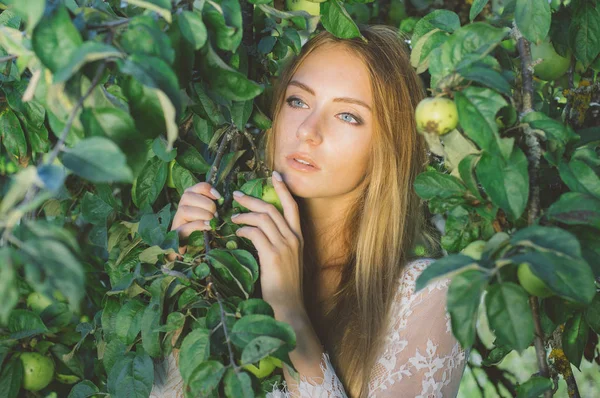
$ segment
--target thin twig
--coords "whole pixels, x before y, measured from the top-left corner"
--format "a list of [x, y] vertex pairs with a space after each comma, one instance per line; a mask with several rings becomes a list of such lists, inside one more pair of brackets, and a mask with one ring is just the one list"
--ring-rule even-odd
[[97, 30], [112, 30], [123, 25], [129, 24], [130, 20], [131, 19], [128, 18], [112, 21], [107, 22], [99, 24], [88, 24], [87, 27], [88, 29]]
[[[528, 207], [528, 225], [533, 225], [537, 220], [539, 213], [540, 194], [538, 180], [538, 176], [540, 164], [541, 150], [539, 142], [536, 136], [527, 124], [524, 129], [529, 167], [530, 191], [530, 195]], [[530, 47], [529, 41], [523, 37], [515, 23], [513, 23], [512, 33], [517, 41], [517, 47], [521, 58], [522, 90], [521, 95], [522, 99], [519, 119], [521, 119], [527, 114], [533, 111], [533, 98], [534, 94], [533, 81], [533, 71]], [[532, 312], [535, 329], [534, 344], [536, 352], [536, 356], [541, 376], [548, 378], [551, 376], [546, 358], [546, 351], [544, 341], [544, 335], [541, 326], [539, 307], [537, 297], [530, 297], [529, 304]], [[544, 393], [544, 398], [552, 398], [552, 392], [548, 391]]]
[[14, 59], [18, 58], [18, 55], [7, 55], [9, 56], [1, 57], [0, 58], [0, 63], [2, 63], [10, 61]]

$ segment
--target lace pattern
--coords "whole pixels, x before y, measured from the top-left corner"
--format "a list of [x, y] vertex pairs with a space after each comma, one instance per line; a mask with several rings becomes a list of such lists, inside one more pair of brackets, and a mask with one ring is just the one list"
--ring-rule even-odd
[[[460, 346], [452, 334], [450, 319], [446, 309], [446, 295], [450, 279], [441, 279], [434, 281], [417, 293], [414, 292], [416, 278], [434, 259], [423, 258], [415, 260], [408, 264], [403, 271], [392, 308], [392, 313], [399, 315], [393, 318], [389, 326], [385, 345], [372, 371], [369, 386], [369, 398], [413, 397], [420, 398], [451, 398], [456, 396], [468, 354]], [[275, 385], [272, 391], [266, 394], [267, 398], [309, 397], [314, 398], [348, 398], [346, 393], [332, 366], [328, 353], [324, 353], [321, 362], [322, 378], [305, 378], [301, 374], [296, 392], [292, 392], [286, 387], [279, 389]], [[155, 368], [155, 383], [150, 398], [183, 398], [183, 382], [179, 373], [174, 355], [171, 355]]]

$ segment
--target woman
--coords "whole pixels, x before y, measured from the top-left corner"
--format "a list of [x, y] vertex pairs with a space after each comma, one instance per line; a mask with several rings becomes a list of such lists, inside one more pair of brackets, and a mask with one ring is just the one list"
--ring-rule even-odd
[[[301, 52], [281, 74], [273, 98], [273, 126], [266, 134], [265, 158], [273, 173], [273, 183], [284, 210], [283, 216], [271, 205], [250, 196], [235, 196], [235, 200], [251, 211], [231, 219], [241, 227], [236, 234], [252, 241], [260, 257], [262, 297], [274, 308], [276, 319], [287, 322], [296, 330], [297, 345], [290, 357], [300, 377], [295, 379], [285, 370], [286, 391], [274, 391], [267, 396], [339, 397], [456, 397], [464, 367], [465, 354], [453, 336], [445, 304], [448, 279], [440, 280], [415, 294], [414, 285], [417, 276], [433, 259], [411, 259], [411, 250], [419, 239], [427, 239], [425, 209], [412, 187], [414, 179], [427, 166], [427, 145], [415, 129], [414, 108], [424, 96], [423, 84], [410, 65], [407, 46], [394, 29], [384, 26], [368, 26], [360, 29], [367, 42], [360, 39], [337, 39], [327, 32], [321, 32], [304, 45]], [[184, 240], [192, 231], [211, 229], [204, 222], [213, 218], [219, 193], [207, 184], [201, 183], [188, 189], [182, 198], [172, 226]], [[156, 396], [167, 396], [166, 384], [181, 387], [174, 359], [165, 363], [154, 390]]]

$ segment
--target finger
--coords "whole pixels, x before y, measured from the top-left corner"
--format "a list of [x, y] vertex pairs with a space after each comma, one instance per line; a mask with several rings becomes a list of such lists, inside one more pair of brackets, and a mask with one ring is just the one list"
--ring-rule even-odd
[[184, 190], [184, 194], [188, 192], [199, 194], [211, 197], [215, 200], [220, 199], [221, 195], [216, 189], [209, 184], [205, 182], [200, 182]]
[[181, 211], [182, 216], [184, 222], [188, 222], [200, 220], [210, 220], [217, 215], [203, 208], [192, 206], [186, 206], [184, 205], [179, 207], [178, 211]]
[[284, 181], [280, 181], [281, 176], [277, 171], [273, 171], [272, 182], [275, 190], [281, 202], [282, 207], [284, 211], [284, 216], [290, 227], [300, 240], [302, 237], [299, 213], [297, 202], [296, 202]]
[[239, 191], [234, 191], [235, 202], [236, 201], [243, 206], [256, 213], [261, 213], [269, 215], [277, 227], [281, 236], [285, 237], [287, 239], [295, 239], [295, 233], [291, 231], [287, 222], [275, 206], [260, 199], [247, 195], [246, 195]]
[[206, 196], [202, 194], [198, 194], [194, 192], [188, 192], [183, 195], [180, 201], [180, 205], [190, 206], [202, 208], [214, 214], [217, 210], [216, 202]]
[[231, 217], [232, 223], [250, 225], [259, 228], [268, 239], [273, 246], [280, 246], [286, 242], [281, 232], [270, 215], [265, 213], [258, 213], [252, 212], [250, 213], [239, 213]]
[[193, 221], [182, 225], [176, 229], [179, 236], [180, 240], [186, 239], [190, 236], [192, 232], [200, 230], [201, 231], [206, 231], [211, 230], [210, 224], [208, 225], [202, 220], [196, 220], [198, 221]]
[[[243, 227], [236, 230], [235, 234], [237, 236], [249, 239], [253, 244], [257, 251], [259, 255], [259, 257], [263, 256], [263, 260], [265, 255], [273, 250], [273, 246], [267, 237], [259, 228], [253, 227]], [[261, 262], [265, 264], [265, 261]]]

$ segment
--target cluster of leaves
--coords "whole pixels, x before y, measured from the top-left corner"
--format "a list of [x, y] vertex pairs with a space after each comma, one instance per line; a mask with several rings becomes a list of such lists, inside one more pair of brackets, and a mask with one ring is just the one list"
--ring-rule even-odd
[[[584, 96], [600, 67], [600, 9], [594, 1], [581, 0], [549, 5], [547, 1], [516, 1], [508, 4], [492, 23], [475, 22], [461, 26], [457, 15], [447, 10], [433, 11], [414, 26], [411, 62], [419, 72], [429, 72], [431, 89], [435, 94], [453, 98], [461, 127], [444, 136], [423, 132], [433, 153], [439, 156], [440, 161], [418, 176], [414, 188], [433, 213], [443, 214], [446, 221], [442, 245], [450, 254], [434, 262], [417, 280], [417, 289], [422, 289], [430, 280], [443, 276], [452, 277], [447, 299], [453, 332], [464, 348], [471, 347], [475, 343], [477, 315], [483, 295], [488, 324], [496, 337], [493, 348], [484, 359], [484, 365], [499, 363], [513, 349], [520, 353], [534, 343], [535, 331], [552, 348], [556, 366], [549, 374], [540, 373], [519, 387], [519, 396], [536, 397], [553, 389], [560, 373], [566, 378], [565, 367], [557, 364], [562, 358], [579, 368], [587, 346], [587, 360], [600, 362], [595, 350], [600, 330], [600, 155], [600, 123], [583, 124], [569, 110], [575, 100]], [[530, 41], [532, 46], [545, 40], [550, 41], [559, 54], [569, 57], [572, 71], [551, 82], [521, 73], [524, 47], [515, 52], [519, 39]], [[538, 297], [531, 297], [524, 288], [532, 279], [548, 288], [552, 296], [542, 298], [538, 312]], [[486, 242], [476, 254], [470, 256], [459, 252], [477, 240]], [[471, 22], [488, 1], [474, 1], [470, 10]], [[517, 270], [524, 262], [534, 276], [524, 277]], [[528, 79], [533, 88], [527, 108], [525, 87]], [[545, 363], [546, 352], [538, 353]], [[590, 107], [589, 97], [583, 113]]]
[[[0, 314], [0, 395], [7, 398], [37, 394], [34, 390], [71, 397], [86, 397], [99, 393], [114, 396], [148, 396], [154, 383], [155, 363], [177, 349], [186, 396], [263, 396], [282, 380], [281, 370], [262, 380], [246, 369], [270, 355], [294, 370], [288, 354], [296, 345], [296, 337], [291, 326], [275, 320], [271, 306], [259, 297], [257, 286], [259, 268], [251, 242], [237, 238], [230, 217], [233, 211], [230, 194], [235, 188], [260, 198], [267, 174], [257, 151], [262, 131], [271, 125], [265, 111], [270, 100], [271, 80], [316, 29], [319, 17], [303, 11], [286, 12], [275, 8], [271, 1], [108, 0], [0, 1], [0, 55], [2, 158], [2, 183], [0, 296], [4, 299]], [[230, 197], [219, 205], [219, 218], [213, 219], [211, 234], [193, 233], [186, 242], [188, 249], [182, 261], [168, 261], [166, 255], [178, 250], [180, 243], [176, 231], [169, 231], [175, 208], [184, 190], [205, 179]], [[52, 359], [54, 376], [51, 384], [33, 388], [26, 385], [20, 358], [23, 352], [36, 352]], [[321, 20], [337, 36], [357, 35], [357, 27], [338, 0], [321, 5], [328, 14]]]
[[[454, 254], [435, 262], [419, 280], [419, 288], [432, 278], [456, 271], [449, 296], [454, 333], [465, 347], [473, 344], [475, 315], [484, 290], [490, 323], [498, 342], [486, 360], [493, 365], [513, 349], [523, 350], [532, 342], [534, 318], [516, 276], [516, 265], [525, 261], [556, 295], [542, 301], [541, 322], [546, 336], [564, 328], [562, 347], [570, 362], [579, 365], [587, 339], [599, 332], [598, 294], [594, 285], [598, 262], [598, 128], [573, 128], [559, 117], [568, 104], [555, 102], [557, 83], [535, 81], [534, 110], [517, 120], [519, 74], [513, 72], [514, 53], [503, 48], [513, 19], [527, 40], [544, 39], [549, 27], [553, 44], [563, 56], [570, 49], [587, 73], [598, 52], [597, 33], [600, 20], [591, 0], [549, 9], [547, 1], [510, 1], [494, 23], [468, 23], [451, 11], [437, 10], [420, 18], [407, 15], [408, 3], [327, 0], [310, 11], [282, 11], [273, 1], [205, 0], [0, 0], [0, 132], [2, 136], [0, 226], [0, 397], [51, 395], [81, 397], [100, 395], [148, 397], [159, 367], [155, 362], [176, 350], [187, 396], [262, 396], [282, 379], [281, 370], [262, 380], [243, 367], [272, 355], [294, 371], [288, 355], [297, 343], [292, 328], [273, 319], [273, 310], [260, 296], [257, 258], [249, 241], [236, 237], [233, 222], [230, 192], [237, 189], [261, 198], [266, 175], [259, 151], [263, 130], [271, 126], [266, 110], [270, 100], [272, 79], [319, 27], [345, 38], [361, 36], [355, 22], [387, 22], [412, 35], [412, 65], [430, 81], [433, 89], [453, 96], [458, 108], [461, 128], [436, 141], [429, 139], [432, 152], [445, 160], [420, 176], [414, 188], [434, 212], [447, 218], [443, 246], [453, 254], [477, 239], [489, 240], [480, 261]], [[206, 179], [226, 194], [208, 235], [195, 231], [186, 242], [188, 249], [182, 261], [168, 261], [166, 256], [181, 245], [176, 233], [169, 230], [176, 204], [186, 188]], [[531, 227], [524, 218], [530, 184], [525, 137], [509, 134], [525, 123], [545, 142], [539, 174], [549, 182], [562, 181], [563, 195], [543, 191], [542, 217]], [[39, 392], [24, 391], [20, 354], [33, 351], [53, 359], [55, 379]], [[522, 391], [548, 388], [550, 380], [534, 378]], [[488, 2], [476, 0], [471, 7], [471, 22]], [[420, 15], [427, 11], [428, 1], [411, 1]]]

